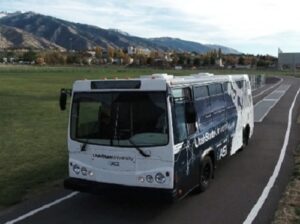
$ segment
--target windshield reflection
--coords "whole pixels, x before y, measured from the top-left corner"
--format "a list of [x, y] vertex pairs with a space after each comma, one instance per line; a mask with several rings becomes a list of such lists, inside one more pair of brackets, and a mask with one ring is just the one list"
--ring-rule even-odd
[[166, 145], [168, 142], [168, 126], [167, 117], [166, 92], [115, 92], [113, 93], [103, 92], [101, 93], [74, 93], [73, 100], [71, 122], [71, 138], [81, 142], [86, 142], [94, 144], [117, 146], [124, 146], [133, 147], [132, 141], [135, 146], [155, 146]]

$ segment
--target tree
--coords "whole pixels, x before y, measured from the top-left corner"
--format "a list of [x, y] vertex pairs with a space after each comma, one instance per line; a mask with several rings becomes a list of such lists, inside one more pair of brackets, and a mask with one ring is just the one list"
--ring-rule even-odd
[[269, 62], [263, 59], [259, 59], [257, 63], [257, 67], [267, 67], [271, 64]]
[[31, 50], [28, 50], [30, 51], [24, 53], [23, 56], [23, 61], [31, 62], [36, 60], [37, 59], [37, 55], [36, 52], [35, 52]]
[[220, 47], [218, 50], [218, 58], [221, 58], [222, 56], [222, 51]]
[[124, 57], [123, 63], [126, 65], [130, 64], [131, 63], [131, 59], [128, 54], [125, 54]]
[[115, 49], [113, 47], [109, 46], [108, 47], [107, 51], [108, 53], [108, 57], [113, 58], [114, 57]]
[[51, 53], [46, 53], [44, 58], [46, 63], [49, 64], [65, 64], [67, 62], [67, 58], [64, 54], [63, 56], [62, 53], [58, 52], [49, 52]]
[[200, 66], [200, 61], [201, 63], [200, 58], [199, 59], [198, 57], [194, 59], [193, 65], [196, 66]]
[[95, 49], [95, 57], [99, 59], [102, 57], [102, 49], [101, 48], [97, 46]]
[[152, 57], [148, 57], [147, 60], [147, 65], [153, 65], [154, 61]]
[[40, 56], [38, 58], [37, 56], [36, 63], [38, 65], [44, 65], [45, 63], [44, 58]]
[[235, 56], [230, 55], [226, 55], [225, 58], [225, 63], [228, 65], [234, 66], [237, 62], [237, 60]]
[[216, 59], [215, 55], [213, 53], [210, 57], [210, 65], [215, 65]]
[[243, 56], [240, 56], [238, 60], [238, 64], [241, 65], [245, 65], [245, 60]]
[[207, 55], [205, 55], [203, 59], [203, 66], [207, 66], [210, 65], [210, 57]]
[[185, 60], [186, 60], [185, 56], [181, 54], [180, 56], [179, 54], [179, 58], [178, 63], [180, 65], [184, 65], [185, 64]]
[[124, 53], [122, 49], [118, 49], [118, 50], [114, 52], [114, 56], [118, 58], [123, 59], [124, 57]]

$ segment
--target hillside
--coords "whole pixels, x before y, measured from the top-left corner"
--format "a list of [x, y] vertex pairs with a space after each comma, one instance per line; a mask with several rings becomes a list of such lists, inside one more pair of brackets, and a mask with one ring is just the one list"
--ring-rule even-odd
[[53, 49], [64, 50], [63, 48], [43, 38], [40, 38], [33, 35], [23, 30], [14, 27], [6, 26], [2, 25], [0, 28], [0, 46], [3, 48], [22, 48], [43, 49]]
[[44, 38], [67, 49], [73, 49], [77, 50], [88, 49], [98, 46], [105, 48], [108, 46], [119, 48], [127, 47], [131, 45], [149, 48], [152, 49], [165, 50], [162, 46], [162, 48], [156, 45], [149, 40], [137, 37], [125, 35], [115, 30], [107, 30], [94, 26], [84, 24], [74, 23], [52, 17], [30, 12], [12, 15], [9, 15], [0, 19], [0, 24], [16, 27], [32, 34], [36, 36]]
[[[139, 47], [162, 51], [171, 50], [182, 52], [190, 52], [205, 53], [217, 48], [221, 48], [223, 53], [240, 53], [237, 51], [227, 47], [216, 45], [205, 45], [200, 43], [168, 37], [158, 38], [143, 38], [129, 35], [128, 33], [114, 29], [104, 29], [94, 26], [66, 21], [61, 19], [32, 12], [28, 12], [24, 13], [14, 13], [8, 14], [0, 18], [0, 25], [18, 28], [18, 32], [21, 32], [21, 30], [34, 36], [39, 40], [42, 38], [56, 45], [66, 49], [81, 50], [90, 49], [99, 46], [106, 49], [109, 46], [116, 48], [126, 48], [129, 46]], [[15, 38], [12, 36], [7, 36], [5, 45], [16, 47], [21, 45], [12, 46], [14, 42], [10, 38]], [[47, 48], [45, 44], [42, 49]]]
[[223, 54], [240, 54], [242, 53], [232, 48], [227, 47], [219, 45], [217, 45], [207, 44], [206, 46], [212, 49], [218, 50], [219, 48], [221, 49]]
[[175, 50], [181, 52], [195, 52], [200, 53], [207, 52], [211, 50], [210, 48], [202, 44], [190, 41], [187, 41], [176, 38], [164, 37], [160, 38], [152, 38], [150, 39], [152, 42], [162, 46], [166, 46], [169, 49]]

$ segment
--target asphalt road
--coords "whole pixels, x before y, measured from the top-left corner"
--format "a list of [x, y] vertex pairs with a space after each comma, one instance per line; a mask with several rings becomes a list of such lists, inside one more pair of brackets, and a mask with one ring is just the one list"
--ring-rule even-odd
[[[288, 124], [289, 109], [300, 86], [300, 79], [287, 77], [278, 85], [270, 88], [279, 79], [273, 79], [264, 87], [254, 91], [254, 105], [260, 101], [281, 85], [291, 85], [288, 89], [264, 118], [261, 122], [255, 123], [255, 130], [247, 148], [233, 156], [218, 164], [214, 179], [210, 187], [206, 192], [199, 195], [191, 195], [174, 204], [165, 204], [160, 201], [131, 192], [105, 192], [99, 195], [80, 193], [49, 208], [43, 210], [16, 223], [44, 224], [51, 223], [87, 223], [91, 224], [96, 223], [113, 224], [126, 223], [171, 223], [175, 224], [198, 223], [213, 224], [228, 223], [232, 224], [243, 223], [258, 200], [273, 173], [283, 146]], [[296, 123], [296, 117], [300, 112], [300, 94], [296, 101], [293, 111], [291, 131], [284, 159], [279, 174], [266, 199], [254, 220], [253, 223], [268, 223], [272, 221], [277, 204], [292, 172], [293, 166], [293, 152], [300, 141], [300, 127]], [[28, 201], [0, 213], [0, 223], [15, 223], [9, 222], [29, 212], [66, 195], [72, 192], [62, 190], [49, 195], [44, 196], [38, 199]]]

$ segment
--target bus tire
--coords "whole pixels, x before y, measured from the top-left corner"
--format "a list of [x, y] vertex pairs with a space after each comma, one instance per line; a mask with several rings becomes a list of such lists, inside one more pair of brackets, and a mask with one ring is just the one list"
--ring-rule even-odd
[[243, 131], [243, 146], [241, 147], [245, 148], [248, 144], [249, 140], [249, 127], [247, 126]]
[[201, 193], [207, 190], [212, 179], [213, 175], [213, 164], [212, 160], [210, 156], [205, 156], [201, 161], [199, 175], [199, 183], [197, 187], [195, 188], [194, 192], [197, 193]]

